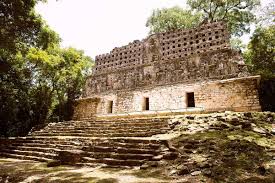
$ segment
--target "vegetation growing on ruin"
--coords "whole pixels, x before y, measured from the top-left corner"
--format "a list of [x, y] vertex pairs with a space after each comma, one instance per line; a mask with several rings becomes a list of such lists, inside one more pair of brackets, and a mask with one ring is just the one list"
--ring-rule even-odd
[[194, 13], [193, 14], [191, 10], [186, 10], [176, 6], [176, 7], [160, 9], [153, 10], [152, 14], [148, 19], [145, 26], [149, 27], [150, 31], [151, 34], [155, 33], [171, 31], [175, 30], [182, 29], [192, 28], [198, 26], [199, 24], [202, 20], [202, 14], [198, 13]]
[[228, 28], [232, 35], [239, 36], [243, 35], [245, 33], [249, 33], [251, 23], [255, 22], [256, 18], [255, 13], [251, 10], [255, 10], [260, 4], [260, 0], [243, 0], [239, 1], [233, 0], [220, 1], [204, 0], [187, 0], [188, 9], [183, 9], [179, 7], [167, 8], [154, 10], [151, 16], [149, 17], [146, 25], [150, 28], [150, 33], [153, 33], [169, 31], [180, 28], [188, 28], [196, 26], [201, 23], [205, 21], [213, 22], [214, 21], [223, 21], [227, 22]]
[[[178, 158], [168, 162], [168, 168], [170, 165], [170, 170], [176, 170], [177, 174], [184, 176], [196, 171], [200, 171], [202, 175], [206, 176], [215, 182], [261, 182], [270, 183], [274, 181], [274, 177], [273, 170], [268, 169], [270, 163], [274, 165], [273, 157], [274, 145], [274, 136], [270, 134], [271, 130], [271, 124], [274, 119], [273, 115], [266, 115], [262, 116], [262, 113], [256, 113], [250, 117], [235, 116], [230, 114], [224, 116], [223, 114], [214, 118], [202, 117], [196, 117], [195, 124], [189, 123], [188, 120], [179, 118], [178, 121], [182, 121], [175, 130], [181, 130], [181, 135], [178, 137], [173, 139], [172, 143], [179, 152], [180, 154]], [[197, 128], [198, 132], [193, 133], [189, 130], [191, 129], [195, 130]], [[205, 118], [210, 122], [203, 122]], [[201, 124], [205, 127], [200, 129]]]

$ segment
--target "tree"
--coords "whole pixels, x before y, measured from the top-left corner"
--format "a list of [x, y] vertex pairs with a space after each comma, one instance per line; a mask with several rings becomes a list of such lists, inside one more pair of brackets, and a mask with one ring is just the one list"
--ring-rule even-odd
[[246, 48], [246, 46], [242, 41], [240, 38], [234, 37], [230, 39], [230, 44], [233, 49], [238, 50], [242, 50]]
[[260, 27], [256, 29], [248, 45], [248, 49], [245, 53], [245, 59], [247, 63], [251, 65], [251, 71], [257, 74], [261, 74], [264, 78], [274, 78], [275, 76], [275, 25], [271, 26], [266, 28], [260, 28]]
[[59, 120], [70, 119], [72, 112], [72, 106], [73, 102], [80, 94], [86, 77], [90, 68], [92, 61], [89, 57], [85, 56], [83, 51], [80, 51], [73, 48], [60, 48], [60, 39], [57, 33], [50, 29], [48, 26], [44, 25], [37, 37], [35, 42], [31, 48], [28, 44], [21, 42], [17, 42], [16, 52], [11, 52], [8, 50], [0, 49], [0, 57], [5, 60], [6, 65], [0, 75], [0, 104], [0, 135], [8, 136], [25, 135], [32, 127], [46, 122], [55, 118]]
[[74, 100], [80, 96], [87, 77], [90, 73], [90, 69], [92, 65], [92, 59], [89, 57], [84, 55], [83, 51], [72, 48], [66, 48], [61, 50], [60, 54], [64, 60], [63, 65], [61, 62], [60, 68], [56, 71], [57, 75], [56, 88], [56, 97], [57, 105], [53, 107], [53, 112], [52, 117], [56, 117], [59, 121], [62, 120], [68, 120], [72, 118], [73, 112], [73, 106]]
[[15, 49], [17, 43], [22, 42], [30, 45], [34, 44], [43, 24], [41, 17], [35, 13], [34, 8], [36, 4], [39, 0], [1, 0], [0, 5], [0, 49], [4, 49], [13, 50]]
[[21, 135], [27, 132], [32, 122], [31, 105], [31, 100], [29, 96], [29, 89], [31, 86], [31, 82], [29, 78], [30, 72], [25, 68], [20, 56], [12, 55], [0, 49], [0, 56], [5, 59], [8, 63], [5, 68], [0, 74], [0, 109], [0, 136]]
[[250, 24], [255, 21], [256, 16], [251, 11], [260, 5], [260, 1], [258, 0], [188, 0], [187, 3], [191, 8], [192, 10], [196, 10], [198, 12], [202, 13], [204, 18], [205, 18], [210, 22], [216, 21], [217, 20], [221, 20], [226, 21], [228, 25], [228, 29], [229, 29], [232, 35], [239, 36], [243, 35], [243, 33], [248, 33], [250, 30]]
[[0, 99], [0, 136], [9, 136], [26, 135], [32, 127], [42, 124], [55, 118], [61, 120], [70, 119], [72, 112], [72, 106], [73, 102], [80, 94], [90, 67], [92, 62], [90, 58], [84, 55], [84, 52], [71, 48], [60, 48], [60, 42], [61, 40], [58, 34], [47, 26], [43, 21], [40, 16], [35, 13], [34, 8], [35, 4], [41, 0], [2, 0], [0, 4]]
[[152, 14], [147, 20], [146, 27], [149, 27], [150, 31], [150, 34], [175, 30], [178, 29], [182, 29], [191, 28], [197, 26], [202, 20], [201, 14], [199, 13], [193, 13], [189, 10], [185, 10], [177, 6], [176, 7], [170, 8], [158, 9], [154, 10]]
[[[64, 112], [60, 106], [68, 105], [66, 104], [69, 100], [72, 106], [72, 101], [74, 101], [80, 94], [85, 81], [86, 76], [90, 73], [88, 71], [90, 67], [92, 62], [91, 58], [84, 55], [83, 51], [81, 51], [71, 48], [62, 49], [58, 47], [51, 47], [46, 50], [44, 50], [37, 48], [31, 48], [29, 52], [26, 57], [29, 66], [31, 66], [34, 77], [32, 82], [38, 90], [48, 91], [47, 96], [44, 98], [49, 98], [51, 102], [48, 105], [47, 117], [54, 116], [60, 120], [65, 119], [61, 116], [66, 116], [66, 120], [71, 117]], [[60, 110], [55, 110], [55, 114], [53, 114], [53, 111], [58, 105]], [[70, 115], [72, 113], [71, 109], [66, 111], [70, 111]], [[41, 111], [37, 111], [36, 113], [41, 113]]]

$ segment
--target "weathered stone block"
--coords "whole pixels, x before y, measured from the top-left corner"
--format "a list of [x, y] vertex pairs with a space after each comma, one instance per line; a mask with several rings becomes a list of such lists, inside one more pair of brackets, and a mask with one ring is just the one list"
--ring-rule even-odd
[[60, 151], [58, 155], [58, 160], [62, 163], [60, 164], [67, 165], [73, 165], [77, 163], [81, 162], [81, 161], [84, 151], [78, 150], [63, 150], [61, 151]]

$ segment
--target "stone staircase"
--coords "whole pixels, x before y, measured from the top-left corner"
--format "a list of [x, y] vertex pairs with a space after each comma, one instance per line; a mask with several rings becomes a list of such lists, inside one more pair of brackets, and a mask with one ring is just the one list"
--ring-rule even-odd
[[163, 117], [161, 118], [139, 118], [101, 119], [88, 119], [80, 121], [71, 121], [59, 123], [51, 123], [41, 130], [35, 131], [24, 137], [6, 138], [0, 139], [0, 157], [4, 157], [40, 161], [48, 162], [48, 161], [64, 159], [64, 152], [69, 153], [68, 162], [76, 158], [72, 164], [83, 165], [105, 164], [111, 166], [140, 166], [146, 162], [155, 162], [163, 158], [169, 157], [173, 156], [173, 152], [170, 152], [165, 140], [158, 140], [152, 137], [153, 135], [165, 133], [169, 130], [168, 122], [169, 118]]
[[149, 137], [156, 134], [165, 133], [169, 129], [168, 127], [167, 118], [153, 118], [149, 119], [145, 118], [129, 119], [108, 119], [104, 120], [96, 119], [90, 119], [82, 121], [71, 121], [60, 123], [54, 123], [50, 124], [45, 128], [34, 132], [30, 135], [39, 136], [69, 136], [92, 137]]

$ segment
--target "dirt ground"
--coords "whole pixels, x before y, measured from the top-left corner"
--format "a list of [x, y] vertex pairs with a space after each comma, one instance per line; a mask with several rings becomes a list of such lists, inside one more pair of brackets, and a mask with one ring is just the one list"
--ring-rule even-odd
[[105, 168], [99, 167], [71, 167], [67, 166], [51, 167], [47, 167], [46, 163], [42, 163], [31, 161], [25, 161], [10, 159], [0, 159], [0, 182], [3, 183], [54, 183], [163, 183], [174, 182], [173, 178], [165, 177], [158, 173], [159, 170], [145, 172], [137, 168], [129, 169]]

